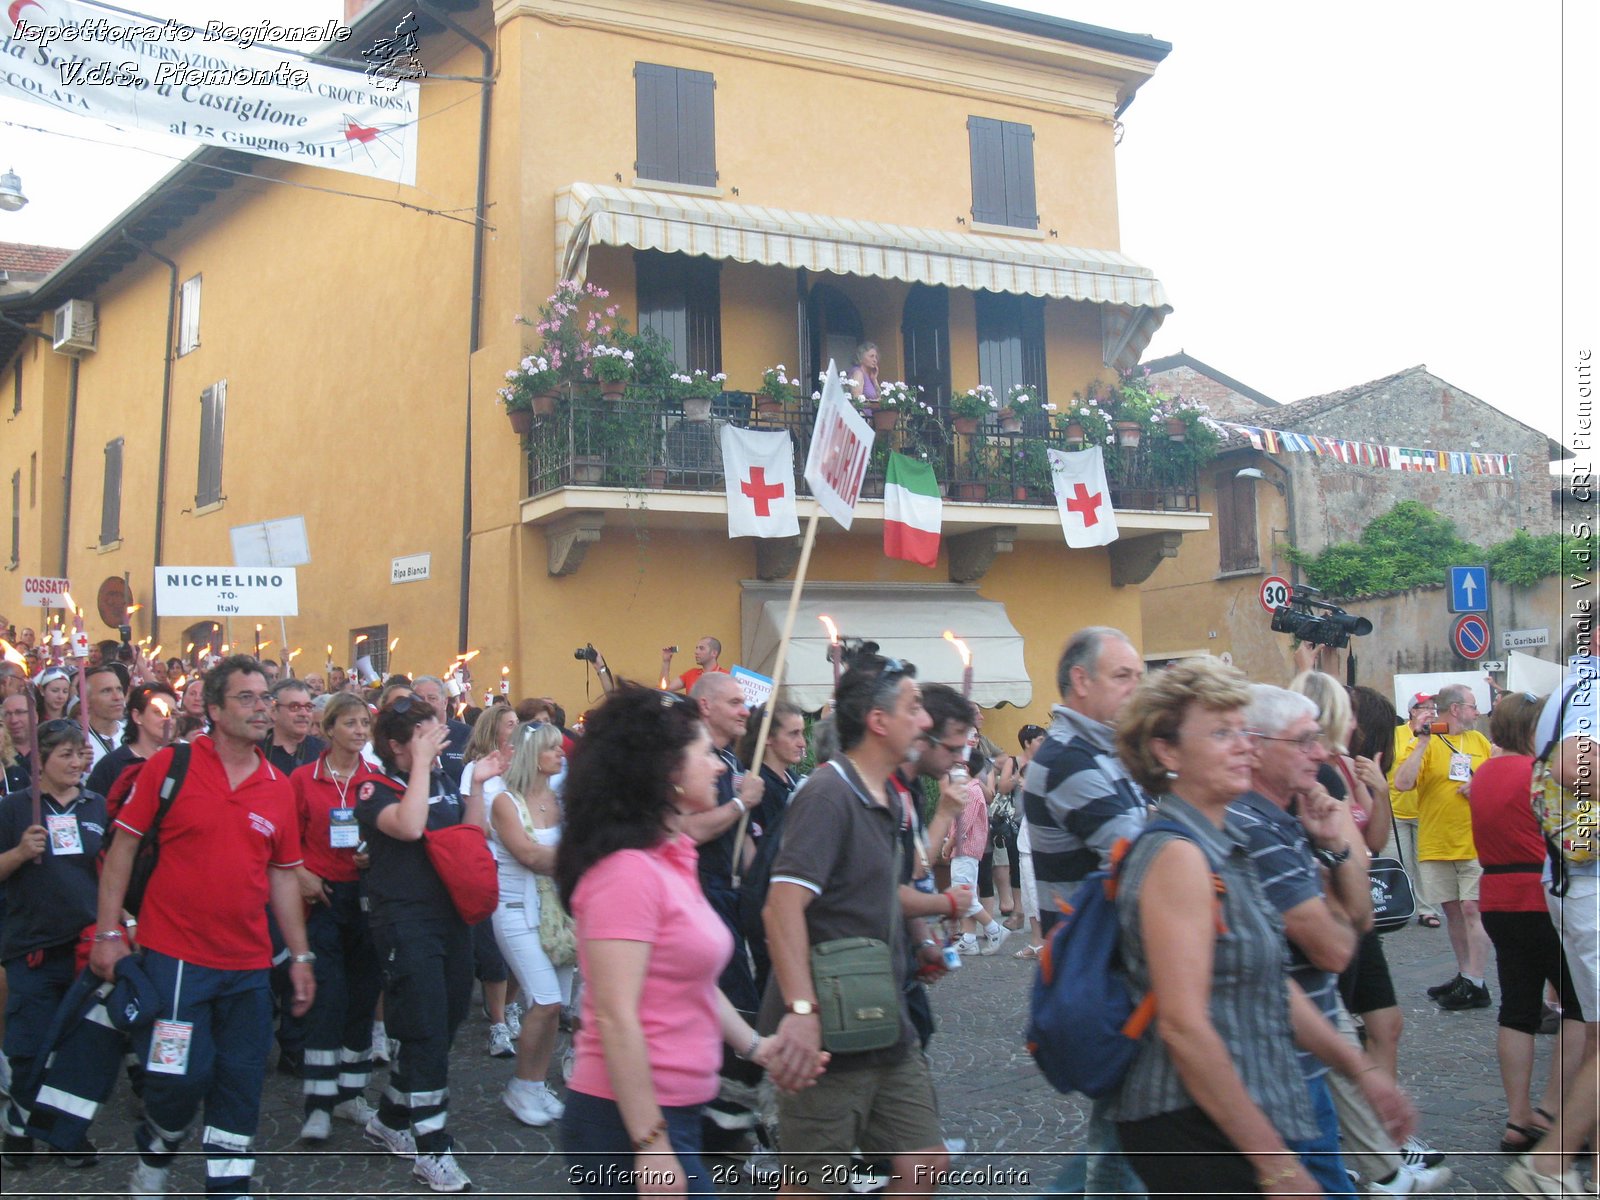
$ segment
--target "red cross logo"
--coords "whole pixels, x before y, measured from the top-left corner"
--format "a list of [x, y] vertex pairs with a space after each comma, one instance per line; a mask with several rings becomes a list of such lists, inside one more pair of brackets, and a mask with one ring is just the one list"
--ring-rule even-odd
[[371, 141], [378, 136], [379, 132], [378, 128], [366, 127], [353, 120], [348, 120], [344, 133], [347, 142], [359, 142], [363, 144]]
[[740, 492], [754, 501], [756, 517], [769, 517], [771, 513], [769, 502], [782, 497], [785, 493], [785, 486], [781, 483], [768, 484], [765, 480], [763, 467], [752, 467], [750, 479], [740, 483]]
[[1069, 511], [1081, 514], [1086, 528], [1098, 523], [1097, 509], [1103, 502], [1103, 496], [1100, 492], [1090, 494], [1083, 483], [1075, 483], [1073, 497], [1067, 501], [1065, 507]]

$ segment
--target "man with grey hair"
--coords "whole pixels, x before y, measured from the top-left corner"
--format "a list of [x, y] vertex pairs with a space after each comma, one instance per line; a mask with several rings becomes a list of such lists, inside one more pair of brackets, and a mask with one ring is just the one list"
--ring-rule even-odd
[[449, 708], [449, 695], [445, 684], [437, 676], [417, 676], [411, 685], [413, 694], [433, 708], [448, 734], [447, 742], [439, 757], [441, 768], [450, 783], [458, 785], [464, 769], [464, 755], [473, 727], [452, 718]]
[[[1052, 707], [1052, 723], [1024, 774], [1023, 810], [1031, 842], [1042, 929], [1046, 936], [1073, 892], [1086, 876], [1107, 863], [1117, 840], [1136, 838], [1146, 822], [1149, 797], [1132, 781], [1115, 751], [1114, 726], [1144, 673], [1143, 661], [1125, 633], [1107, 626], [1081, 629], [1068, 640], [1058, 664], [1057, 681], [1061, 703]], [[1101, 1099], [1090, 1105], [1084, 1195], [1141, 1195], [1143, 1188], [1121, 1154], [1114, 1125], [1103, 1115]]]
[[316, 719], [312, 695], [303, 682], [289, 677], [270, 686], [273, 727], [261, 747], [268, 760], [287, 776], [303, 765], [315, 761], [327, 744], [312, 732]]

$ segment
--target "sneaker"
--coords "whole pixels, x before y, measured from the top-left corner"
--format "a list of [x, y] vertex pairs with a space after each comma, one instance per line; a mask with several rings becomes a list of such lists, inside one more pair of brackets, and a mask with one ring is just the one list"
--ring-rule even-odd
[[365, 1100], [363, 1096], [358, 1095], [336, 1104], [332, 1110], [333, 1117], [364, 1126], [377, 1115], [377, 1110]]
[[1374, 1195], [1406, 1195], [1427, 1194], [1439, 1191], [1452, 1180], [1453, 1174], [1448, 1167], [1436, 1167], [1432, 1168], [1404, 1165], [1389, 1180], [1367, 1184], [1368, 1193]]
[[432, 1191], [444, 1193], [457, 1193], [467, 1191], [471, 1186], [471, 1182], [449, 1151], [436, 1155], [418, 1155], [413, 1166], [413, 1177], [426, 1183]]
[[511, 1039], [515, 1041], [520, 1038], [522, 1017], [525, 1010], [518, 1002], [509, 1002], [505, 1008], [505, 1023], [510, 1031]]
[[1559, 1032], [1563, 1017], [1561, 1008], [1544, 1000], [1542, 1007], [1541, 1020], [1537, 1033], [1543, 1035], [1552, 1035]]
[[1405, 1164], [1410, 1167], [1431, 1169], [1440, 1167], [1445, 1161], [1445, 1154], [1436, 1150], [1418, 1136], [1412, 1135], [1405, 1140], [1398, 1149]]
[[301, 1141], [325, 1141], [331, 1134], [331, 1113], [324, 1109], [317, 1109], [310, 1112], [304, 1120], [300, 1134]]
[[415, 1158], [417, 1154], [414, 1136], [409, 1128], [400, 1130], [393, 1129], [384, 1124], [378, 1115], [373, 1115], [364, 1126], [364, 1134], [368, 1141], [398, 1156], [410, 1158]]
[[385, 1025], [381, 1022], [374, 1022], [372, 1029], [371, 1048], [373, 1062], [390, 1062], [392, 1058], [391, 1043], [386, 1033]]
[[86, 1139], [76, 1147], [58, 1152], [59, 1162], [68, 1169], [82, 1169], [94, 1166], [98, 1163], [98, 1149], [93, 1143]]
[[517, 1087], [515, 1080], [502, 1091], [502, 1101], [518, 1121], [531, 1127], [544, 1127], [552, 1124], [557, 1117], [547, 1109], [540, 1096], [530, 1087]]
[[501, 1059], [516, 1058], [516, 1052], [508, 1026], [502, 1022], [490, 1026], [488, 1052], [489, 1056]]
[[136, 1163], [129, 1181], [128, 1194], [131, 1200], [158, 1200], [167, 1196], [167, 1182], [170, 1168], [146, 1165], [142, 1160]]
[[1437, 1000], [1442, 996], [1456, 988], [1458, 984], [1464, 981], [1464, 977], [1458, 973], [1448, 981], [1442, 984], [1430, 987], [1426, 990], [1429, 998]]
[[1012, 931], [1000, 925], [994, 933], [984, 932], [980, 954], [986, 956], [998, 954], [1001, 948], [1010, 935]]
[[977, 938], [972, 935], [964, 935], [957, 943], [958, 952], [963, 955], [975, 955], [981, 953]]
[[1557, 1177], [1540, 1174], [1534, 1170], [1531, 1155], [1524, 1154], [1517, 1157], [1504, 1174], [1505, 1181], [1516, 1195], [1533, 1198], [1546, 1197], [1558, 1198], [1583, 1194], [1583, 1183], [1577, 1171], [1570, 1168]]
[[561, 1120], [565, 1112], [565, 1106], [561, 1099], [547, 1086], [538, 1090], [535, 1094], [537, 1100], [554, 1121]]
[[1492, 1002], [1491, 994], [1486, 985], [1474, 985], [1463, 977], [1456, 988], [1440, 996], [1437, 1001], [1441, 1009], [1450, 1010], [1458, 1010], [1472, 1008], [1488, 1008]]

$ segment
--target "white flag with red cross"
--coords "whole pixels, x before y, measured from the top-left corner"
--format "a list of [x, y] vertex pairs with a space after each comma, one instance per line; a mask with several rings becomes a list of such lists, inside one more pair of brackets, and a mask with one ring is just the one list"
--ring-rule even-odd
[[721, 446], [728, 512], [730, 537], [796, 537], [799, 532], [795, 494], [795, 477], [792, 439], [788, 431], [752, 431], [724, 423], [721, 430]]
[[1066, 541], [1070, 548], [1084, 548], [1105, 545], [1117, 540], [1119, 533], [1112, 506], [1101, 447], [1068, 453], [1050, 448], [1048, 455], [1058, 507]]

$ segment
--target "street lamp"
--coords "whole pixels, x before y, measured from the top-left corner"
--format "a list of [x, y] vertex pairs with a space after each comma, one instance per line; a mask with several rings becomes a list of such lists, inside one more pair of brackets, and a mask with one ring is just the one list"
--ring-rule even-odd
[[28, 204], [28, 198], [23, 194], [20, 179], [13, 169], [0, 175], [0, 209], [11, 212], [19, 211]]
[[[1235, 479], [1264, 480], [1272, 485], [1285, 499], [1288, 544], [1294, 547], [1296, 534], [1294, 502], [1291, 479], [1287, 467], [1269, 458], [1264, 458], [1260, 461], [1276, 468], [1283, 475], [1283, 479], [1269, 478], [1260, 468], [1253, 466], [1239, 469], [1235, 474]], [[1298, 583], [1298, 566], [1290, 560], [1290, 583]]]

